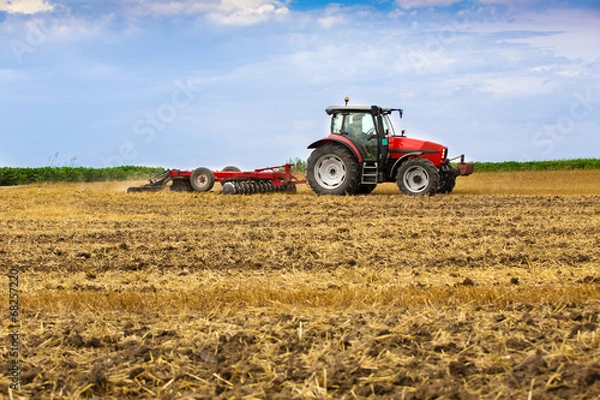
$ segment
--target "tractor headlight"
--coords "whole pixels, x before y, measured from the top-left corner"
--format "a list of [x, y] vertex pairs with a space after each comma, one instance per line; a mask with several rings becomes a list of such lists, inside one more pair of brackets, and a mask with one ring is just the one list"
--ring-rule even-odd
[[443, 162], [446, 158], [448, 149], [445, 146], [442, 150], [441, 155], [441, 159]]

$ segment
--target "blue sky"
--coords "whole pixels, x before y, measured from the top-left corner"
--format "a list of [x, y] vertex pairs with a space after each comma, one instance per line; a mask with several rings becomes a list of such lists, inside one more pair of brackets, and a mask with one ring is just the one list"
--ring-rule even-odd
[[281, 164], [294, 157], [307, 158], [307, 144], [327, 134], [329, 121], [324, 109], [349, 97], [352, 103], [404, 108], [404, 119], [392, 121], [409, 135], [446, 144], [452, 156], [463, 153], [474, 161], [541, 160], [600, 156], [600, 1], [494, 1], [414, 0], [345, 2], [249, 0], [160, 0], [86, 1], [0, 0], [0, 165], [31, 167], [50, 165], [90, 166], [145, 165], [173, 168], [221, 167], [232, 164], [248, 169]]

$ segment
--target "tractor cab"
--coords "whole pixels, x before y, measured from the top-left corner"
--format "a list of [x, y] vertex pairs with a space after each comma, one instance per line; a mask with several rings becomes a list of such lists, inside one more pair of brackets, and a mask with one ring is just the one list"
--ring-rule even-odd
[[389, 117], [393, 111], [398, 111], [401, 119], [402, 115], [402, 109], [385, 109], [375, 106], [349, 106], [331, 106], [326, 109], [326, 113], [331, 115], [331, 123], [330, 134], [342, 136], [348, 139], [357, 147], [364, 161], [371, 162], [382, 161], [382, 156], [387, 156], [388, 137], [396, 135], [393, 125]]
[[340, 135], [350, 140], [358, 149], [364, 161], [377, 161], [378, 157], [378, 134], [375, 117], [371, 114], [371, 109], [367, 107], [360, 107], [344, 110], [337, 108], [328, 108], [327, 111], [331, 116], [331, 135]]

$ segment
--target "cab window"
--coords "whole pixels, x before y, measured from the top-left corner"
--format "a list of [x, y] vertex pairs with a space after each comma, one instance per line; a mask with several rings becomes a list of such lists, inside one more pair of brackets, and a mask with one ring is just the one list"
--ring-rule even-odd
[[370, 114], [357, 112], [353, 113], [338, 113], [332, 118], [331, 133], [336, 134], [352, 135], [356, 137], [370, 135], [375, 132], [375, 128], [373, 118]]
[[331, 132], [334, 134], [341, 134], [344, 130], [342, 129], [346, 126], [344, 126], [344, 122], [348, 114], [337, 113], [339, 114], [335, 114], [332, 120]]
[[394, 129], [394, 128], [389, 119], [389, 115], [383, 115], [382, 121], [385, 134], [386, 135], [390, 136], [394, 136], [396, 135]]

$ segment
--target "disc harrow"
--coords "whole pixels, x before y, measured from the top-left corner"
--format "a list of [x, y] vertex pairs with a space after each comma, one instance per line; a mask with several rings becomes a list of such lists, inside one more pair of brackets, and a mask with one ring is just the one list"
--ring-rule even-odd
[[270, 180], [259, 180], [241, 181], [231, 180], [229, 181], [223, 182], [222, 189], [223, 194], [242, 194], [247, 195], [261, 193], [286, 192], [296, 192], [296, 183], [291, 183], [279, 185], [274, 185]]
[[170, 190], [179, 192], [188, 191], [206, 192], [211, 190], [216, 182], [222, 184], [222, 194], [242, 194], [246, 195], [279, 192], [296, 192], [296, 185], [307, 181], [297, 179], [292, 173], [293, 166], [289, 164], [259, 169], [249, 172], [244, 172], [233, 166], [229, 166], [220, 171], [213, 171], [202, 167], [191, 171], [187, 170], [167, 170], [160, 175], [152, 179], [146, 184], [141, 186], [128, 188], [127, 192], [142, 192], [146, 191], [155, 192], [164, 189], [171, 181]]

